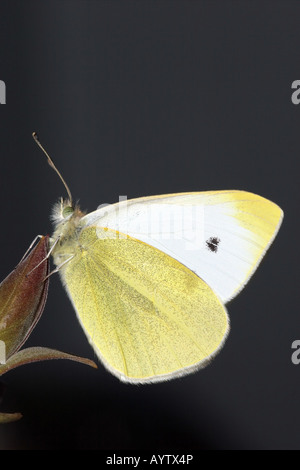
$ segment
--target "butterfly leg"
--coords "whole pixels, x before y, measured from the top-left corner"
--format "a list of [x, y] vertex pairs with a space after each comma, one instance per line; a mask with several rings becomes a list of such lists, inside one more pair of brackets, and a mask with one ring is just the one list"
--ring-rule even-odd
[[59, 271], [61, 268], [62, 267], [72, 259], [76, 255], [72, 254], [71, 256], [58, 266], [52, 271], [44, 278], [44, 281], [53, 274]]
[[[58, 242], [60, 238], [58, 237], [54, 242], [50, 249], [45, 258], [38, 263], [26, 276], [27, 277], [36, 269], [49, 258], [54, 248]], [[43, 237], [40, 235], [38, 235], [32, 243], [29, 249], [28, 249], [26, 253], [29, 251], [37, 239]], [[24, 254], [24, 256], [22, 259], [26, 256]], [[51, 274], [50, 272], [49, 276]], [[46, 277], [45, 280], [47, 279]]]
[[33, 246], [36, 242], [37, 240], [42, 238], [44, 236], [42, 235], [37, 235], [30, 245], [28, 249], [27, 249], [20, 262], [24, 260], [26, 257], [28, 253], [29, 253]]

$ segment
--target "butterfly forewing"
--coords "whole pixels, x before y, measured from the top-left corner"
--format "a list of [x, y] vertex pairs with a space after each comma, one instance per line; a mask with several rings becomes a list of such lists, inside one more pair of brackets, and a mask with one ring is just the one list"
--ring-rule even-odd
[[83, 220], [86, 225], [96, 225], [120, 231], [155, 247], [182, 263], [204, 280], [221, 299], [225, 303], [237, 295], [253, 274], [280, 227], [283, 215], [282, 211], [277, 205], [262, 197], [245, 191], [211, 191], [195, 193], [182, 193], [133, 199], [102, 208], [85, 216]]

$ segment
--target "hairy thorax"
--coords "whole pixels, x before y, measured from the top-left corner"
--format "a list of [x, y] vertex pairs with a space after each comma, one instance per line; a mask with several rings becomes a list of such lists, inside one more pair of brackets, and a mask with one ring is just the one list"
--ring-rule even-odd
[[59, 266], [74, 256], [77, 247], [79, 242], [78, 239], [83, 225], [82, 218], [85, 214], [76, 206], [73, 213], [65, 218], [61, 215], [66, 207], [66, 202], [62, 202], [54, 208], [53, 218], [55, 226], [55, 230], [51, 238], [52, 254], [55, 265]]

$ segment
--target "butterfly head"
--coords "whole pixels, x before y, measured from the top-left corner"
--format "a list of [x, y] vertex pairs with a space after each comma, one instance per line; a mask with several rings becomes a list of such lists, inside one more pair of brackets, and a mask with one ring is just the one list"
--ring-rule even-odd
[[72, 219], [80, 219], [84, 214], [80, 209], [78, 205], [74, 205], [69, 199], [65, 199], [61, 198], [53, 207], [52, 214], [51, 218], [56, 228], [57, 227], [62, 224], [68, 223]]

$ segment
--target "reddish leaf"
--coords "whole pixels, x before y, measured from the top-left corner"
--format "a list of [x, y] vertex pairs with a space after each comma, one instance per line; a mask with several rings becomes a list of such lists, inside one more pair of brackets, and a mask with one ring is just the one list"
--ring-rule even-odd
[[[49, 249], [49, 236], [44, 236], [39, 242], [29, 253], [5, 279], [0, 285], [0, 341], [1, 339], [0, 347], [5, 345], [6, 360], [19, 350], [28, 337], [41, 316], [46, 301], [48, 290], [49, 278], [45, 279], [49, 272], [49, 261], [46, 257]], [[0, 362], [4, 362], [1, 358], [0, 354]]]
[[66, 359], [82, 363], [90, 366], [97, 369], [97, 365], [91, 360], [48, 348], [40, 347], [30, 347], [19, 351], [12, 356], [8, 360], [4, 365], [0, 365], [0, 376], [17, 367], [34, 362], [42, 361], [47, 360], [62, 359]]
[[16, 421], [22, 418], [22, 415], [23, 414], [15, 412], [17, 413], [0, 413], [0, 424], [5, 424], [11, 422]]
[[[49, 272], [49, 262], [47, 257], [49, 246], [49, 236], [41, 238], [39, 242], [21, 261], [0, 285], [0, 376], [21, 365], [39, 361], [55, 359], [66, 359], [76, 361], [97, 368], [96, 364], [90, 360], [47, 348], [35, 347], [19, 350], [29, 336], [40, 317], [43, 311], [48, 293], [49, 277], [45, 280]], [[4, 424], [18, 420], [23, 416], [19, 413], [0, 413], [0, 423]]]

